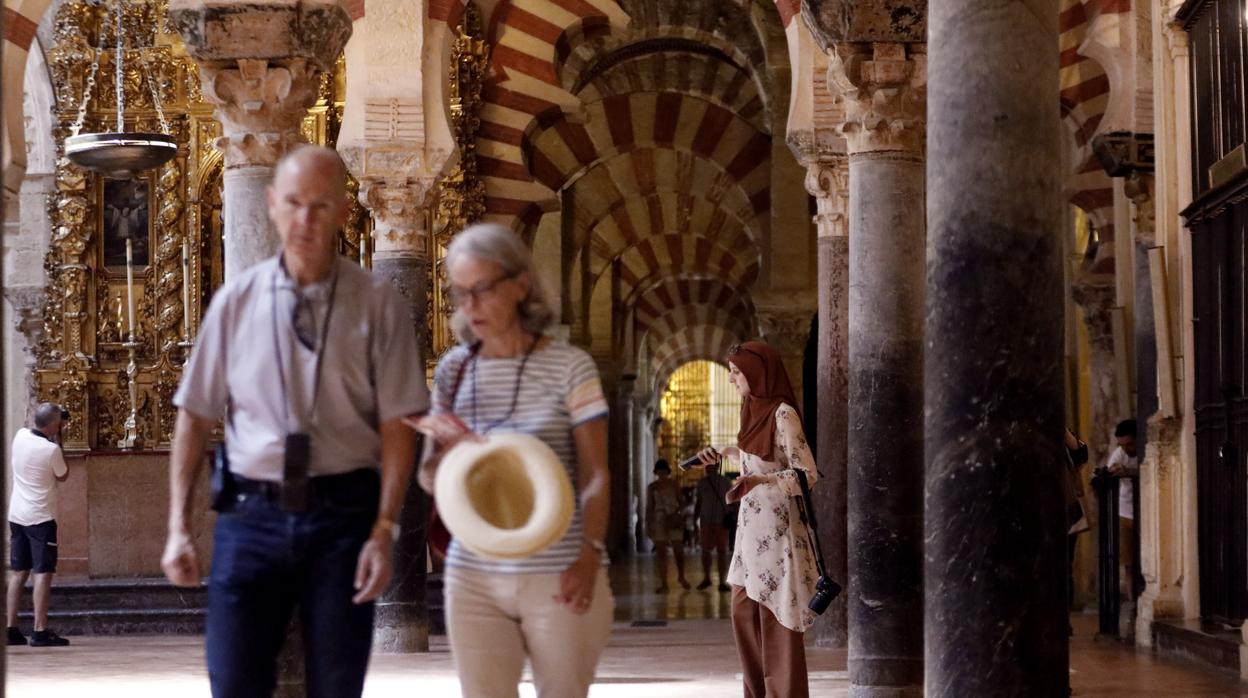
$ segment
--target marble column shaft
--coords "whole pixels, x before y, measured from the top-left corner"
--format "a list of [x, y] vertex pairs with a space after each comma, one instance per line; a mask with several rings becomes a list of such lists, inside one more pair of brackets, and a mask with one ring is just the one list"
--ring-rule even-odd
[[[394, 576], [391, 585], [376, 603], [374, 630], [374, 648], [384, 653], [404, 653], [425, 652], [429, 651], [429, 624], [426, 597], [427, 574], [426, 535], [430, 509], [430, 498], [415, 482], [415, 467], [409, 482], [399, 520], [401, 533], [394, 547]], [[390, 281], [398, 290], [406, 302], [419, 347], [424, 347], [428, 330], [426, 281], [429, 273], [427, 260], [422, 256], [377, 255], [373, 261], [373, 273]], [[424, 370], [423, 355], [418, 365], [413, 366], [413, 370]]]
[[922, 695], [922, 593], [923, 371], [924, 215], [925, 177], [923, 161], [924, 57], [922, 44], [839, 44], [830, 57], [829, 79], [845, 97], [846, 115], [841, 129], [848, 143], [849, 210], [847, 511], [849, 658], [850, 698], [898, 698]]
[[[373, 273], [388, 280], [406, 301], [411, 329], [422, 352], [426, 346], [429, 325], [427, 288], [430, 270], [426, 250], [430, 216], [431, 177], [417, 166], [425, 162], [421, 148], [378, 148], [381, 157], [367, 145], [344, 148], [341, 152], [349, 169], [360, 182], [359, 200], [374, 218], [374, 238]], [[394, 581], [377, 602], [373, 646], [382, 653], [414, 653], [429, 651], [429, 623], [426, 599], [426, 531], [431, 504], [428, 496], [415, 482], [416, 470], [414, 466], [399, 519], [401, 534], [394, 547]], [[424, 359], [422, 355], [413, 369], [424, 371]], [[379, 162], [386, 164], [385, 168], [369, 169]]]
[[929, 6], [928, 215], [925, 393], [927, 467], [925, 499], [925, 695], [932, 698], [978, 696], [1057, 698], [1068, 695], [1068, 648], [1065, 597], [1065, 515], [1061, 488], [1063, 411], [1063, 299], [1059, 231], [1063, 230], [1059, 157], [1057, 3], [1011, 2], [988, 5], [978, 0], [951, 0]]
[[[843, 585], [848, 578], [847, 561], [847, 461], [849, 366], [848, 341], [849, 297], [848, 160], [843, 156], [808, 164], [807, 191], [815, 197], [819, 212], [815, 219], [818, 232], [818, 380], [816, 388], [818, 394], [816, 455], [822, 476], [819, 485], [812, 490], [820, 528], [820, 537], [828, 573]], [[845, 647], [848, 641], [846, 594], [841, 594], [815, 624], [816, 641], [820, 646]]]

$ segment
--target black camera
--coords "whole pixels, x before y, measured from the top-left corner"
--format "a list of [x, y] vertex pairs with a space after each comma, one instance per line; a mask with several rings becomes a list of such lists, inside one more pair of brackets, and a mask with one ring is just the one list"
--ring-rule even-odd
[[68, 421], [70, 418], [70, 412], [64, 408], [61, 408], [60, 412], [61, 422]]
[[823, 614], [842, 590], [842, 586], [825, 574], [823, 574], [817, 579], [815, 591], [811, 598], [809, 605], [810, 610], [819, 615]]

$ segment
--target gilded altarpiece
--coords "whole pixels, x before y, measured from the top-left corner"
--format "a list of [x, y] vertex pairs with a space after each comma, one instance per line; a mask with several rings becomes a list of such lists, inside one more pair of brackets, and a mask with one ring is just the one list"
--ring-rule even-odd
[[444, 262], [446, 249], [454, 235], [469, 225], [481, 219], [485, 212], [485, 188], [477, 169], [476, 139], [480, 128], [479, 112], [482, 104], [482, 88], [489, 62], [489, 48], [476, 4], [470, 1], [465, 4], [463, 16], [455, 31], [449, 68], [449, 88], [451, 125], [458, 153], [457, 163], [438, 184], [433, 233], [428, 239], [428, 254], [433, 263], [428, 295], [431, 311], [429, 336], [431, 346], [425, 350], [431, 364], [456, 342], [449, 321], [453, 310], [445, 294], [446, 274]]
[[[125, 346], [126, 267], [117, 265], [105, 232], [123, 224], [146, 235], [146, 264], [135, 269], [138, 412], [139, 435], [144, 448], [166, 448], [171, 441], [175, 412], [171, 401], [203, 310], [223, 279], [221, 156], [213, 144], [221, 131], [200, 91], [199, 71], [166, 19], [166, 0], [129, 0], [123, 12], [125, 122], [128, 131], [161, 132], [153, 95], [158, 97], [179, 152], [174, 159], [128, 187], [127, 203], [105, 201], [106, 190], [115, 198], [119, 189], [59, 158], [56, 170], [56, 189], [47, 202], [53, 226], [50, 249], [44, 264], [47, 281], [43, 336], [36, 345], [38, 399], [60, 402], [75, 415], [63, 437], [67, 450], [112, 450], [122, 435], [130, 407]], [[115, 32], [111, 8], [80, 0], [71, 0], [58, 6], [49, 61], [55, 93], [54, 136], [59, 150], [77, 118], [85, 95], [89, 92], [82, 133], [115, 130]], [[333, 145], [341, 122], [346, 81], [341, 60], [336, 74], [323, 76], [319, 98], [303, 122], [303, 134], [310, 142]], [[340, 252], [369, 267], [371, 220], [352, 195], [351, 219], [340, 240]], [[98, 72], [90, 69], [98, 52]], [[188, 251], [184, 272], [183, 241]]]

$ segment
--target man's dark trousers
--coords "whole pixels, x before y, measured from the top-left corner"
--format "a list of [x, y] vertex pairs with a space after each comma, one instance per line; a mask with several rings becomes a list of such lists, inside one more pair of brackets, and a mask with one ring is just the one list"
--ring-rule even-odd
[[226, 512], [220, 514], [215, 525], [213, 557], [208, 593], [207, 663], [214, 698], [270, 698], [276, 681], [275, 665], [293, 609], [299, 608], [306, 658], [305, 678], [308, 698], [347, 698], [361, 695], [371, 647], [374, 605], [352, 603], [358, 556], [374, 525], [379, 497], [379, 476], [375, 470], [358, 470], [350, 474], [313, 479], [313, 497], [308, 511], [294, 514], [281, 511], [278, 499], [263, 493], [241, 493]]

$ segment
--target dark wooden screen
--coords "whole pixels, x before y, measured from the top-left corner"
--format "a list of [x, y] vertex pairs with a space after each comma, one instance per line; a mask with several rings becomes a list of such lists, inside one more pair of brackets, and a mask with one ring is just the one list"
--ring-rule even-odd
[[1242, 0], [1190, 0], [1179, 13], [1189, 34], [1191, 47], [1193, 183], [1195, 201], [1184, 213], [1191, 230], [1194, 286], [1195, 394], [1201, 613], [1209, 620], [1239, 625], [1248, 613], [1248, 446], [1248, 392], [1245, 388], [1248, 365], [1248, 321], [1248, 275], [1248, 172], [1241, 171], [1216, 185], [1210, 181], [1209, 169], [1248, 140], [1248, 80], [1245, 76], [1248, 41]]

